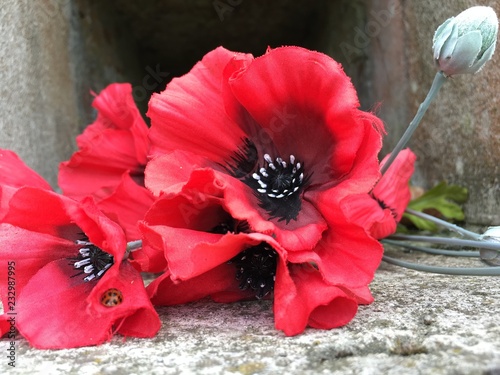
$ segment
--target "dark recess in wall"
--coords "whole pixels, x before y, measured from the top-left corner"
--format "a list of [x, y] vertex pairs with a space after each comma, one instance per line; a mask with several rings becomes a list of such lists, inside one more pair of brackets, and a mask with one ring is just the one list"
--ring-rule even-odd
[[[357, 56], [356, 61], [346, 61], [340, 46], [341, 41], [352, 39], [354, 27], [364, 25], [366, 0], [320, 0], [312, 2], [304, 0], [276, 0], [271, 2], [264, 0], [144, 0], [140, 2], [128, 0], [112, 0], [105, 2], [94, 0], [77, 0], [84, 34], [89, 36], [87, 59], [96, 63], [85, 69], [93, 69], [89, 75], [94, 82], [89, 83], [92, 89], [98, 91], [114, 80], [131, 82], [135, 88], [134, 95], [142, 111], [147, 110], [147, 100], [143, 94], [161, 91], [172, 78], [184, 74], [209, 51], [220, 46], [236, 51], [250, 53], [257, 57], [264, 54], [268, 46], [273, 48], [285, 45], [297, 45], [327, 53], [342, 63], [358, 89], [362, 105], [365, 109], [371, 107], [372, 103], [367, 91], [367, 55]], [[152, 71], [161, 71], [164, 75], [153, 89], [144, 90], [144, 78]], [[104, 75], [97, 69], [113, 65], [117, 73]], [[102, 30], [96, 36], [96, 28]]]

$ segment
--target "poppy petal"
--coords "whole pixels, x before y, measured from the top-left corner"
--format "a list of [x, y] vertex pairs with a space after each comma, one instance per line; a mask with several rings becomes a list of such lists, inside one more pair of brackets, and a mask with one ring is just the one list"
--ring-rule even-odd
[[[276, 328], [283, 331], [289, 337], [303, 332], [306, 326], [323, 329], [329, 329], [342, 326], [350, 322], [357, 312], [357, 302], [337, 287], [325, 283], [320, 273], [309, 265], [289, 265], [289, 276], [286, 267], [282, 265], [278, 272], [277, 277], [281, 281], [276, 283], [274, 308]], [[288, 279], [284, 283], [282, 279]]]
[[342, 200], [341, 205], [342, 209], [350, 221], [359, 225], [366, 229], [370, 235], [377, 239], [385, 238], [396, 231], [397, 225], [394, 214], [394, 211], [385, 207], [381, 207], [380, 203], [375, 200], [368, 194], [363, 194], [361, 195], [356, 195], [348, 196]]
[[[416, 160], [416, 155], [409, 149], [405, 149], [400, 152], [392, 164], [373, 189], [373, 196], [382, 202], [393, 210], [396, 216], [396, 221], [400, 221], [403, 214], [411, 198], [411, 194], [409, 188], [409, 181], [414, 171], [414, 164]], [[391, 155], [387, 155], [381, 163], [382, 167]]]
[[148, 285], [147, 290], [153, 304], [165, 306], [180, 304], [196, 301], [209, 296], [214, 296], [218, 302], [232, 302], [249, 298], [249, 292], [241, 291], [238, 287], [239, 283], [235, 278], [235, 270], [234, 266], [227, 264], [221, 264], [211, 270], [191, 279], [175, 283], [171, 280], [169, 272], [164, 274]]
[[[99, 318], [104, 317], [113, 321], [114, 326], [117, 332], [125, 336], [142, 337], [153, 337], [159, 330], [161, 323], [158, 315], [151, 303], [145, 289], [143, 280], [141, 276], [128, 261], [124, 261], [120, 265], [116, 276], [105, 274], [102, 280], [99, 281], [87, 298], [88, 306], [87, 311], [91, 314]], [[110, 291], [121, 293], [122, 299], [118, 305], [114, 306], [105, 303], [105, 299]]]
[[87, 304], [86, 297], [94, 286], [90, 283], [84, 283], [80, 278], [70, 278], [66, 271], [69, 267], [66, 260], [56, 260], [48, 264], [34, 275], [20, 293], [18, 299], [17, 327], [22, 335], [35, 347], [41, 349], [59, 349], [93, 345], [97, 345], [110, 340], [112, 336], [112, 321], [101, 317], [96, 325], [96, 317], [86, 313]]
[[[77, 251], [77, 246], [71, 241], [43, 233], [39, 233], [16, 227], [3, 222], [0, 226], [0, 259], [5, 265], [9, 262], [14, 262], [16, 268], [24, 271], [16, 273], [16, 285], [19, 292], [26, 285], [31, 277], [48, 263], [57, 259], [74, 257]], [[0, 280], [4, 281], [0, 285], [2, 292], [2, 296], [7, 296], [7, 266], [0, 270]]]
[[16, 188], [24, 186], [30, 186], [48, 190], [52, 190], [52, 189], [48, 182], [43, 179], [40, 175], [30, 168], [12, 151], [4, 149], [0, 149], [0, 184]]
[[99, 209], [123, 228], [128, 241], [136, 240], [141, 238], [137, 223], [144, 218], [145, 213], [154, 202], [154, 196], [145, 188], [140, 186], [132, 179], [128, 173], [122, 174], [122, 179], [120, 183], [113, 192], [113, 193], [104, 199], [97, 202]]
[[[234, 75], [229, 81], [234, 95], [266, 133], [279, 154], [274, 156], [286, 157], [293, 155], [305, 162], [305, 168], [315, 172], [311, 175], [311, 183], [325, 183], [333, 179], [338, 179], [349, 172], [355, 160], [365, 130], [362, 124], [362, 112], [357, 110], [359, 104], [355, 89], [339, 64], [326, 55], [297, 47], [285, 47], [272, 50], [265, 55], [256, 59], [245, 69]], [[331, 165], [326, 170], [324, 165]]]
[[74, 153], [70, 160], [60, 164], [59, 173], [59, 184], [65, 195], [80, 199], [103, 187], [114, 187], [120, 183], [122, 174], [127, 171], [133, 174], [142, 174], [144, 165], [146, 164], [149, 147], [148, 128], [137, 108], [132, 95], [132, 88], [130, 84], [111, 84], [102, 91], [94, 100], [93, 105], [98, 111], [98, 116], [94, 123], [87, 127], [83, 133], [77, 137], [78, 151]]
[[194, 66], [190, 72], [182, 77], [173, 79], [162, 93], [152, 95], [149, 105], [148, 115], [151, 119], [152, 126], [150, 132], [153, 155], [178, 150], [189, 151], [219, 163], [224, 163], [237, 149], [242, 139], [246, 138], [245, 133], [226, 114], [223, 101], [220, 92], [224, 69], [229, 61], [240, 54], [219, 47], [209, 53], [199, 62]]

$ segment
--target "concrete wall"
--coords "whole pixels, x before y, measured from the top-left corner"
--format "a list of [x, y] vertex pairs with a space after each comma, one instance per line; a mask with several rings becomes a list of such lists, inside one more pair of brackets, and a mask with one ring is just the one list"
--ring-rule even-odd
[[[432, 35], [436, 27], [447, 18], [472, 5], [491, 5], [500, 13], [499, 0], [369, 0], [303, 1], [281, 0], [270, 3], [262, 0], [180, 1], [145, 0], [139, 3], [126, 0], [99, 1], [95, 0], [5, 0], [0, 10], [0, 48], [2, 55], [0, 84], [0, 147], [14, 149], [31, 166], [43, 175], [55, 186], [58, 162], [67, 159], [75, 148], [74, 139], [93, 118], [90, 90], [98, 91], [112, 81], [132, 81], [139, 106], [145, 111], [150, 90], [141, 83], [153, 68], [169, 74], [153, 90], [161, 90], [171, 77], [183, 74], [205, 53], [218, 45], [259, 55], [270, 45], [297, 44], [326, 52], [342, 63], [358, 89], [363, 108], [368, 109], [380, 103], [379, 114], [387, 124], [385, 152], [389, 152], [412, 117], [431, 84], [435, 72], [431, 52]], [[499, 52], [477, 76], [456, 77], [445, 85], [411, 143], [419, 158], [415, 182], [429, 188], [441, 179], [468, 187], [471, 195], [466, 210], [470, 223], [500, 224], [499, 203], [500, 120], [496, 93], [500, 84]]]
[[[500, 71], [500, 56], [499, 51], [481, 72], [473, 76], [457, 76], [447, 82], [441, 90], [437, 99], [431, 106], [410, 144], [418, 156], [418, 161], [414, 181], [426, 187], [430, 187], [443, 180], [469, 188], [469, 199], [466, 205], [466, 217], [469, 222], [483, 224], [500, 224], [500, 115], [499, 105]], [[500, 2], [496, 0], [454, 0], [438, 2], [431, 0], [411, 1], [389, 0], [373, 0], [369, 2], [368, 21], [380, 25], [380, 32], [371, 35], [370, 52], [372, 57], [374, 97], [382, 100], [381, 116], [387, 123], [388, 135], [384, 149], [388, 153], [402, 133], [426, 95], [436, 72], [432, 57], [432, 39], [434, 31], [443, 21], [473, 5], [489, 5], [500, 15]], [[388, 23], [379, 16], [388, 11], [393, 15]]]
[[73, 139], [78, 133], [77, 98], [73, 89], [73, 75], [70, 67], [71, 53], [68, 47], [70, 7], [68, 2], [63, 3], [22, 0], [23, 1], [4, 1], [0, 9], [0, 49], [2, 56], [0, 75], [0, 114], [0, 147], [14, 149], [31, 166], [48, 178], [53, 184], [58, 161], [71, 154]]

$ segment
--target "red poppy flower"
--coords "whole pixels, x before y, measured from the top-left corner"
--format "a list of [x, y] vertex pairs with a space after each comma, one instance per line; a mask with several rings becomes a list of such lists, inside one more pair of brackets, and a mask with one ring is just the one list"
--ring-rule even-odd
[[[152, 123], [150, 134], [153, 158], [148, 165], [146, 171], [146, 185], [155, 193], [178, 193], [188, 181], [196, 189], [206, 192], [209, 187], [200, 185], [202, 173], [212, 173], [224, 187], [225, 204], [233, 217], [247, 222], [251, 231], [270, 235], [289, 252], [298, 252], [300, 257], [318, 247], [330, 235], [332, 223], [327, 218], [336, 215], [338, 202], [347, 195], [369, 192], [379, 175], [377, 154], [381, 146], [382, 122], [371, 114], [360, 111], [355, 89], [339, 64], [325, 55], [296, 47], [284, 47], [268, 51], [264, 56], [257, 58], [219, 48], [209, 53], [188, 74], [172, 81], [162, 93], [153, 95], [148, 114]], [[379, 259], [377, 245], [374, 260], [366, 269], [372, 275]], [[337, 278], [324, 268], [324, 275], [331, 282], [337, 282]], [[330, 247], [342, 242], [328, 241]], [[348, 234], [357, 233], [353, 228]]]
[[[141, 228], [144, 233], [145, 252], [155, 259], [150, 263], [158, 268], [150, 269], [155, 272], [167, 270], [162, 276], [152, 282], [147, 288], [154, 304], [167, 305], [189, 302], [208, 296], [219, 302], [229, 302], [242, 299], [261, 298], [274, 290], [274, 307], [277, 327], [289, 335], [301, 333], [306, 325], [321, 328], [337, 327], [350, 321], [356, 312], [358, 303], [371, 303], [373, 299], [366, 285], [373, 275], [371, 268], [378, 264], [382, 253], [380, 245], [366, 234], [362, 228], [348, 223], [340, 209], [336, 209], [336, 229], [322, 240], [321, 248], [314, 251], [288, 252], [270, 236], [251, 232], [247, 222], [235, 219], [230, 213], [231, 209], [224, 195], [226, 187], [203, 171], [193, 172], [193, 180], [197, 180], [202, 186], [208, 186], [208, 181], [214, 181], [207, 195], [193, 188], [191, 182], [184, 187], [182, 193], [175, 195], [164, 195], [158, 199], [147, 214]], [[328, 283], [322, 276], [325, 267], [332, 267], [337, 284]], [[328, 255], [323, 254], [323, 249], [328, 249]]]
[[147, 135], [148, 129], [135, 104], [132, 94], [132, 88], [130, 84], [110, 84], [94, 99], [93, 106], [99, 111], [96, 121], [85, 129], [83, 133], [77, 139], [79, 151], [75, 152], [69, 161], [61, 163], [59, 173], [59, 184], [64, 194], [78, 200], [86, 196], [91, 195], [95, 198], [100, 209], [110, 217], [118, 222], [125, 231], [128, 239], [133, 240], [138, 239], [137, 221], [143, 218], [144, 214], [153, 201], [153, 197], [144, 186], [144, 168], [146, 164], [149, 145]]
[[[116, 331], [125, 336], [152, 337], [160, 328], [160, 321], [148, 298], [140, 275], [124, 257], [127, 242], [121, 228], [99, 211], [90, 197], [78, 202], [47, 190], [25, 187], [19, 189], [10, 200], [9, 211], [0, 224], [0, 259], [3, 263], [14, 262], [16, 269], [16, 326], [24, 337], [35, 347], [57, 349], [99, 344], [109, 340]], [[7, 277], [5, 266], [0, 272], [0, 293], [2, 300], [7, 301]]]
[[13, 152], [9, 150], [0, 149], [0, 219], [4, 216], [8, 208], [8, 202], [17, 189], [23, 186], [31, 186], [43, 189], [51, 190], [51, 186], [38, 174], [30, 168]]
[[[415, 154], [409, 149], [405, 149], [400, 152], [394, 162], [376, 185], [370, 194], [355, 195], [346, 197], [342, 202], [342, 207], [349, 219], [366, 228], [371, 235], [377, 239], [384, 238], [394, 233], [411, 198], [409, 186], [409, 181], [414, 171], [414, 165], [416, 158]], [[388, 160], [389, 154], [382, 160], [381, 167]]]
[[[214, 195], [196, 194], [182, 194], [160, 197], [148, 212], [141, 228], [144, 233], [144, 250], [155, 257], [156, 272], [163, 268], [166, 272], [147, 286], [153, 305], [171, 305], [190, 302], [209, 296], [217, 302], [230, 302], [255, 298], [273, 297], [276, 328], [284, 331], [287, 336], [301, 333], [308, 326], [327, 329], [347, 324], [356, 314], [358, 303], [368, 303], [373, 301], [367, 287], [353, 288], [343, 284], [332, 285], [326, 282], [317, 266], [309, 263], [293, 264], [289, 258], [290, 254], [270, 236], [249, 231], [247, 223], [236, 220], [230, 214], [224, 198], [214, 191]], [[361, 238], [360, 245], [364, 245]]]

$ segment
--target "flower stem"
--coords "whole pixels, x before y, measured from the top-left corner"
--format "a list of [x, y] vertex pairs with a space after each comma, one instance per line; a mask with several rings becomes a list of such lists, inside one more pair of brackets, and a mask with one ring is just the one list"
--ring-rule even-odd
[[410, 209], [406, 208], [406, 213], [413, 215], [432, 222], [440, 226], [460, 234], [466, 237], [473, 238], [471, 239], [479, 240], [481, 236], [473, 232], [467, 230], [456, 225], [440, 219], [434, 216]]
[[383, 240], [382, 239], [382, 243], [387, 244], [393, 246], [397, 246], [406, 248], [412, 250], [424, 252], [430, 254], [450, 256], [463, 257], [480, 257], [480, 251], [454, 250], [450, 250], [422, 247], [410, 244], [401, 241]]
[[500, 243], [498, 243], [483, 241], [466, 240], [457, 238], [452, 238], [432, 236], [405, 235], [403, 234], [396, 234], [388, 237], [388, 239], [393, 240], [434, 243], [439, 244], [449, 245], [456, 246], [466, 246], [493, 250], [500, 251]]
[[381, 171], [382, 176], [385, 173], [396, 158], [400, 151], [406, 146], [427, 110], [430, 104], [433, 100], [441, 87], [447, 79], [445, 75], [441, 72], [438, 72], [435, 77], [434, 80], [425, 100], [421, 103], [415, 116], [409, 125], [402, 137], [399, 141], [394, 149], [391, 153], [389, 158], [386, 163], [382, 166]]
[[142, 240], [135, 240], [137, 241], [132, 241], [127, 243], [124, 259], [127, 259], [129, 255], [131, 252], [139, 249], [142, 248]]
[[431, 266], [419, 264], [403, 261], [386, 256], [383, 256], [383, 260], [388, 263], [407, 268], [419, 271], [443, 274], [451, 275], [474, 276], [500, 276], [500, 267], [489, 267], [467, 268], [454, 267], [452, 268], [445, 267]]

